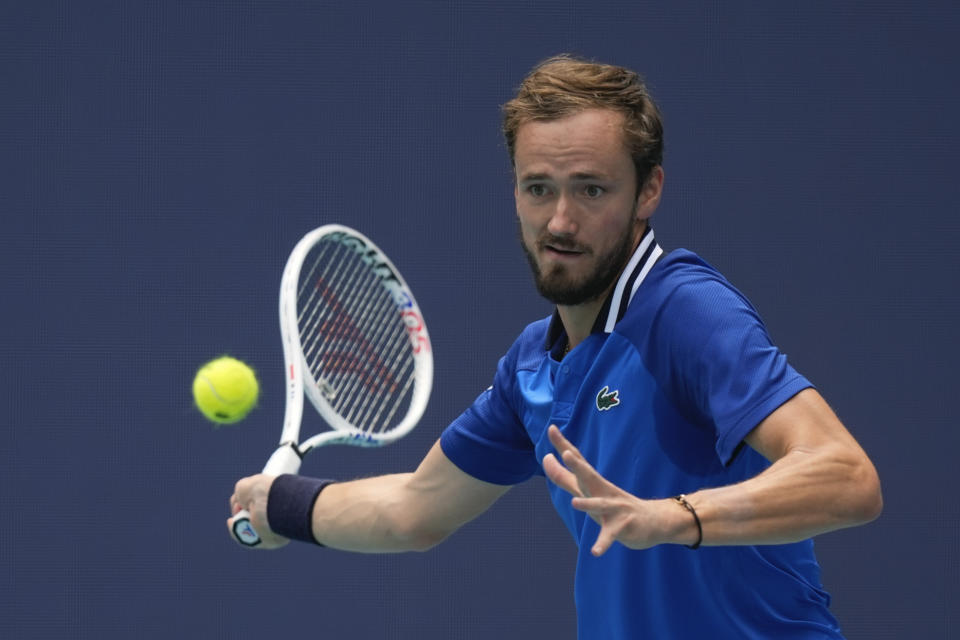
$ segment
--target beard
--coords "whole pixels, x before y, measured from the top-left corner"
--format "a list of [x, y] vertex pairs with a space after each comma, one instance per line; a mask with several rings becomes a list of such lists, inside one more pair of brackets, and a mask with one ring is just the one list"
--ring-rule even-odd
[[[619, 242], [607, 253], [598, 257], [596, 266], [591, 272], [579, 278], [570, 273], [565, 265], [555, 264], [545, 272], [541, 269], [534, 251], [527, 247], [520, 231], [520, 242], [532, 271], [536, 287], [541, 296], [553, 304], [571, 306], [593, 301], [606, 294], [629, 260], [635, 248], [633, 231], [640, 222], [635, 220]], [[558, 248], [582, 249], [565, 240], [545, 234], [536, 240], [534, 249], [539, 250], [545, 245], [549, 244]], [[593, 251], [586, 250], [589, 256]]]

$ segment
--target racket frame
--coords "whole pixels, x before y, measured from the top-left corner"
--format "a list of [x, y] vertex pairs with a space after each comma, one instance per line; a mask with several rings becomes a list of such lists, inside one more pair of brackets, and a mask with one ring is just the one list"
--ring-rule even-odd
[[[422, 314], [408, 285], [390, 259], [368, 238], [358, 231], [339, 224], [328, 224], [307, 233], [295, 246], [288, 259], [281, 282], [279, 312], [287, 378], [287, 401], [280, 447], [293, 444], [302, 456], [313, 448], [331, 444], [345, 444], [376, 447], [392, 443], [410, 432], [420, 420], [427, 406], [432, 387], [433, 371], [432, 347]], [[325, 238], [331, 238], [355, 252], [379, 279], [379, 283], [389, 294], [405, 324], [414, 361], [414, 384], [409, 406], [403, 419], [394, 427], [384, 432], [367, 432], [351, 424], [333, 408], [325, 397], [305, 361], [299, 332], [297, 307], [300, 276], [305, 260], [312, 248]], [[304, 395], [308, 398], [332, 431], [317, 434], [299, 443]]]
[[[344, 444], [375, 447], [390, 444], [410, 432], [421, 419], [429, 400], [433, 377], [432, 345], [419, 307], [406, 282], [389, 258], [367, 237], [354, 229], [338, 224], [327, 224], [305, 234], [290, 253], [282, 275], [279, 299], [279, 314], [285, 366], [286, 392], [285, 414], [279, 444], [264, 466], [262, 473], [272, 476], [298, 473], [303, 456], [314, 448], [331, 444]], [[354, 251], [378, 278], [389, 294], [405, 324], [414, 360], [414, 387], [406, 414], [396, 426], [384, 432], [370, 433], [351, 424], [336, 411], [323, 395], [306, 362], [301, 343], [297, 309], [300, 275], [305, 259], [316, 244], [329, 236]], [[299, 443], [305, 395], [332, 430], [314, 435]], [[244, 546], [257, 546], [261, 540], [249, 521], [249, 513], [245, 509], [234, 516], [233, 535]]]

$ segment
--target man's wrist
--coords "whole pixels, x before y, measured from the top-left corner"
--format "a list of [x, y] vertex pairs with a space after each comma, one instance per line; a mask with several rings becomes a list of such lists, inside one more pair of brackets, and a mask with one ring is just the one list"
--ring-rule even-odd
[[274, 478], [269, 491], [267, 505], [267, 515], [268, 525], [274, 533], [292, 540], [298, 540], [324, 546], [313, 536], [312, 523], [312, 515], [314, 504], [324, 488], [335, 482], [334, 480], [312, 478], [289, 474], [283, 474]]
[[687, 539], [693, 538], [693, 542], [683, 542], [687, 547], [694, 550], [698, 549], [701, 545], [703, 541], [703, 532], [702, 523], [696, 509], [685, 494], [680, 494], [670, 499], [675, 505], [684, 510], [687, 520], [686, 524], [682, 530], [686, 534], [681, 537]]

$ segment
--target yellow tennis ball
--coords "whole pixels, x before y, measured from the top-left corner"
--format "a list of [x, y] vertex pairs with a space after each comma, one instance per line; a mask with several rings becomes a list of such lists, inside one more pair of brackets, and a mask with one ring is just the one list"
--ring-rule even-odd
[[243, 362], [228, 356], [223, 356], [207, 363], [199, 369], [193, 382], [193, 395], [198, 409], [210, 420], [218, 424], [231, 424], [242, 420], [256, 404], [259, 393], [259, 385], [253, 370]]

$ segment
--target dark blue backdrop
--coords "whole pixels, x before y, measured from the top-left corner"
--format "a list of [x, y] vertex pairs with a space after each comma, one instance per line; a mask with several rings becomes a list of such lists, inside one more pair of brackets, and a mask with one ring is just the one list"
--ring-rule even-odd
[[[564, 1], [355, 3], [282, 0], [98, 2], [4, 0], [0, 5], [0, 277], [2, 288], [0, 468], [0, 636], [7, 638], [241, 638], [286, 637], [450, 639], [574, 637], [571, 541], [550, 507], [541, 480], [515, 489], [491, 511], [428, 554], [357, 556], [296, 545], [276, 553], [245, 553], [228, 539], [223, 523], [233, 481], [260, 468], [278, 433], [284, 403], [275, 301], [283, 260], [300, 234], [324, 222], [344, 222], [370, 234], [395, 260], [418, 295], [435, 341], [437, 381], [427, 418], [409, 438], [387, 450], [322, 450], [305, 465], [307, 473], [345, 477], [412, 469], [448, 421], [489, 383], [497, 358], [524, 324], [549, 310], [536, 296], [516, 245], [508, 164], [498, 132], [499, 108], [531, 65], [550, 54], [570, 51], [643, 70], [666, 115], [667, 191], [655, 223], [662, 244], [699, 251], [753, 299], [793, 364], [815, 381], [876, 462], [884, 482], [886, 511], [876, 524], [819, 537], [817, 545], [836, 612], [851, 638], [946, 638], [960, 635], [960, 507], [956, 498], [958, 303], [958, 78], [960, 7], [951, 1], [833, 3]], [[213, 431], [191, 407], [190, 381], [197, 365], [224, 352], [249, 360], [264, 382], [261, 406], [241, 425]]]

